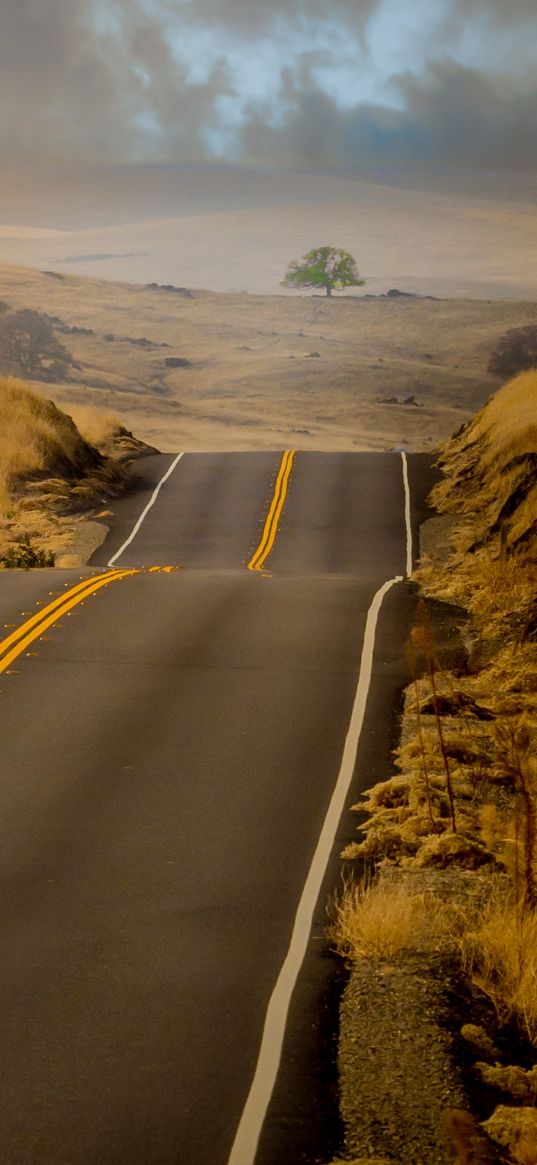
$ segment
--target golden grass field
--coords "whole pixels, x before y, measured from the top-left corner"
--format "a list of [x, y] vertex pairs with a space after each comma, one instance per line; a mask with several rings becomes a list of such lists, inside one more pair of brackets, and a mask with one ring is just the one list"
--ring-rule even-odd
[[[289, 447], [332, 450], [385, 450], [399, 445], [426, 451], [460, 427], [498, 386], [486, 369], [489, 354], [503, 331], [535, 321], [535, 305], [530, 302], [504, 301], [367, 298], [360, 296], [273, 296], [195, 291], [192, 298], [143, 286], [1, 266], [0, 296], [12, 309], [29, 308], [60, 318], [66, 325], [93, 329], [95, 335], [58, 335], [80, 367], [72, 370], [69, 381], [33, 387], [67, 409], [72, 405], [111, 409], [137, 436], [165, 450], [192, 449], [236, 450]], [[192, 367], [169, 369], [164, 361], [177, 357], [191, 361]], [[412, 395], [419, 404], [381, 403], [383, 398], [395, 397], [399, 403]], [[152, 342], [147, 348], [131, 342], [143, 338]]]

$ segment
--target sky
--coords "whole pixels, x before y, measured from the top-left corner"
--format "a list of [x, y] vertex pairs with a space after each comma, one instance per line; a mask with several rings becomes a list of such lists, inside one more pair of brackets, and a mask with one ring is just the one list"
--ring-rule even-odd
[[3, 164], [35, 162], [85, 164], [177, 162], [198, 159], [347, 172], [376, 162], [537, 172], [537, 0], [0, 0], [0, 156]]

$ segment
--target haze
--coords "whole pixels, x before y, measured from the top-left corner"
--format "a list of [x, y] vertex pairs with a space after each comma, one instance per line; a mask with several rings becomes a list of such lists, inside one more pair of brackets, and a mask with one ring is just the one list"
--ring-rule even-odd
[[536, 208], [535, 69], [537, 14], [532, 0], [441, 0], [342, 0], [330, 5], [304, 0], [195, 0], [49, 0], [4, 0], [0, 52], [0, 239], [4, 261], [113, 279], [166, 282], [216, 289], [277, 293], [288, 260], [326, 241], [353, 251], [371, 293], [396, 286], [432, 294], [500, 298], [533, 297], [536, 293]]

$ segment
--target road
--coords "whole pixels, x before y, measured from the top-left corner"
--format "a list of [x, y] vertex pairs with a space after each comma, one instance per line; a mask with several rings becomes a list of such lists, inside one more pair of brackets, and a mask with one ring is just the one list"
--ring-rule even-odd
[[[281, 453], [197, 454], [148, 458], [136, 466], [137, 488], [115, 504], [111, 534], [87, 570], [0, 573], [0, 617], [5, 629], [0, 651], [1, 790], [0, 794], [1, 946], [0, 1049], [0, 1162], [4, 1165], [223, 1165], [290, 1165], [331, 1159], [340, 1138], [334, 1092], [334, 1031], [341, 970], [325, 937], [325, 903], [339, 876], [338, 852], [356, 828], [348, 808], [361, 789], [386, 772], [396, 733], [394, 711], [405, 675], [403, 646], [415, 601], [405, 583], [412, 526], [414, 544], [432, 474], [426, 457], [408, 455], [408, 492], [405, 496], [402, 455], [298, 453], [283, 466]], [[297, 910], [313, 917], [304, 960], [291, 952], [290, 985], [277, 986], [275, 1007], [287, 1017], [282, 1055], [268, 1006], [297, 928]], [[375, 600], [380, 610], [371, 645], [372, 683], [365, 688], [364, 631]], [[349, 724], [367, 695], [365, 723], [348, 757], [342, 760]], [[340, 805], [330, 805], [335, 787], [352, 779]], [[335, 827], [316, 851], [328, 813]]]

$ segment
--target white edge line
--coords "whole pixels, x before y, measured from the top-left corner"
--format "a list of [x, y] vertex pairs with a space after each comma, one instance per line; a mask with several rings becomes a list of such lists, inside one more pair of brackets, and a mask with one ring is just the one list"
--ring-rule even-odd
[[184, 455], [184, 451], [178, 454], [158, 483], [149, 501], [143, 511], [140, 515], [130, 535], [107, 563], [107, 567], [112, 567], [128, 546], [132, 543], [138, 532], [148, 513], [154, 504], [162, 487], [166, 481], [171, 475], [179, 462]]
[[338, 826], [345, 805], [353, 775], [372, 673], [376, 626], [381, 605], [387, 592], [396, 584], [403, 581], [403, 576], [396, 576], [382, 585], [374, 596], [367, 615], [357, 689], [344, 748], [340, 770], [298, 907], [289, 948], [268, 1005], [256, 1069], [228, 1161], [228, 1165], [253, 1165], [263, 1125], [277, 1077], [291, 997], [306, 953], [314, 914], [328, 862], [334, 845]]
[[408, 464], [406, 452], [401, 451], [404, 489], [405, 495], [405, 516], [406, 538], [407, 553], [406, 562], [406, 576], [410, 577], [413, 570], [413, 544], [411, 520], [411, 503], [408, 470]]

